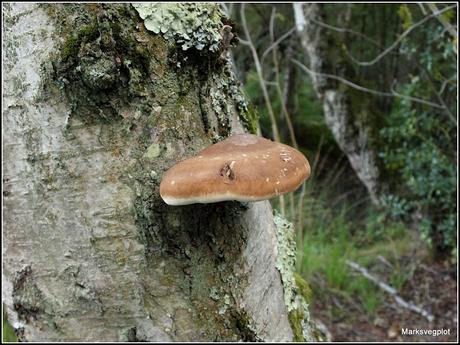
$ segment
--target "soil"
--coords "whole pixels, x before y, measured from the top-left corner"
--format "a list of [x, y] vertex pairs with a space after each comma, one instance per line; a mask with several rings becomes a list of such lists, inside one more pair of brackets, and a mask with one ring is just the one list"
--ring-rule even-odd
[[[312, 315], [327, 327], [332, 341], [363, 342], [453, 342], [457, 341], [458, 328], [457, 311], [457, 265], [447, 261], [435, 261], [429, 257], [416, 258], [408, 256], [400, 259], [399, 265], [413, 265], [413, 273], [411, 277], [398, 291], [402, 298], [422, 307], [434, 316], [434, 320], [430, 322], [424, 317], [412, 311], [405, 309], [398, 305], [393, 297], [387, 293], [383, 293], [383, 301], [378, 309], [372, 314], [366, 313], [360, 304], [359, 298], [351, 297], [337, 291], [330, 291], [326, 294], [320, 294], [328, 297], [313, 298], [311, 308]], [[428, 335], [416, 335], [402, 334], [402, 328], [412, 330], [442, 330], [446, 333], [438, 336]], [[369, 272], [374, 273], [377, 267], [370, 267]], [[380, 271], [379, 276], [385, 282], [385, 274], [380, 275]], [[391, 269], [392, 263], [387, 263], [389, 271]]]

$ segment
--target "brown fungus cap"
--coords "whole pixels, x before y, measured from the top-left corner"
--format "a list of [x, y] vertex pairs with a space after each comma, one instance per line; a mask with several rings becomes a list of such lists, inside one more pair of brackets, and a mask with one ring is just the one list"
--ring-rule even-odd
[[298, 188], [302, 182], [310, 176], [310, 166], [304, 155], [297, 150], [289, 146], [249, 134], [239, 134], [230, 137], [203, 150], [196, 156], [177, 163], [164, 174], [160, 187], [160, 195], [168, 205], [183, 205], [195, 203], [209, 203], [229, 200], [244, 201], [255, 201], [267, 199], [292, 191]]

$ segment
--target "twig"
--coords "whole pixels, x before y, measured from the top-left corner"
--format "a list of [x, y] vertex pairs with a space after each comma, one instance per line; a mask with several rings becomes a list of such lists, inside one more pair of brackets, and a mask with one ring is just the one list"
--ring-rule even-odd
[[436, 17], [445, 12], [458, 6], [456, 5], [449, 6], [442, 9], [443, 10], [434, 11], [431, 15], [427, 16], [418, 22], [414, 24], [407, 29], [399, 36], [397, 40], [372, 60], [368, 61], [360, 61], [350, 56], [351, 59], [357, 64], [363, 66], [369, 66], [374, 64], [380, 60], [391, 51], [411, 32], [416, 28], [420, 26], [430, 19]]
[[430, 273], [438, 275], [436, 274], [440, 273], [436, 271], [426, 265], [422, 263], [422, 264], [419, 265], [420, 267], [426, 271], [430, 272]]
[[457, 119], [454, 115], [449, 109], [449, 108], [439, 92], [438, 91], [435, 85], [435, 81], [433, 79], [431, 75], [424, 67], [417, 63], [418, 68], [423, 71], [423, 72], [426, 76], [430, 86], [434, 94], [440, 103], [440, 104], [444, 106], [444, 110], [450, 121], [451, 120], [455, 126], [457, 126]]
[[[306, 182], [304, 181], [302, 185], [300, 194], [298, 200], [298, 205], [297, 214], [292, 218], [297, 220], [297, 230], [300, 238], [300, 242], [302, 249], [304, 244], [303, 224], [303, 214], [304, 202], [306, 191]], [[313, 170], [311, 174], [313, 175], [316, 167], [318, 163], [323, 142], [324, 137], [321, 135], [318, 146], [317, 153], [313, 162], [312, 161], [311, 169]], [[303, 254], [303, 249], [300, 253]]]
[[457, 76], [455, 75], [449, 78], [444, 80], [438, 92], [439, 95], [443, 95], [442, 94], [447, 86], [450, 82], [455, 81], [457, 80]]
[[[294, 66], [288, 63], [287, 70], [284, 75], [283, 79], [282, 96], [283, 107], [288, 115], [287, 111], [290, 98], [292, 92], [291, 88], [293, 84], [294, 80], [294, 75], [293, 70]], [[289, 196], [291, 220], [294, 222], [296, 218], [296, 204], [295, 199], [293, 191]], [[293, 52], [293, 40], [290, 40], [288, 44], [287, 49], [285, 55], [286, 60], [288, 61], [292, 58]], [[292, 126], [291, 118], [287, 117], [286, 120], [290, 122], [291, 128]], [[292, 128], [292, 132], [294, 135], [295, 140], [295, 133]], [[279, 116], [282, 118], [284, 116]], [[281, 115], [283, 114], [281, 111]]]
[[371, 281], [386, 292], [390, 294], [401, 307], [402, 307], [420, 314], [426, 318], [430, 322], [434, 321], [434, 316], [427, 311], [418, 306], [411, 302], [407, 302], [398, 294], [397, 290], [381, 281], [377, 278], [370, 274], [367, 269], [361, 266], [355, 262], [348, 260], [344, 262], [350, 267], [361, 273], [363, 276]]
[[[264, 77], [263, 72], [262, 66], [257, 52], [250, 36], [246, 20], [245, 11], [245, 3], [241, 3], [240, 13], [243, 29], [245, 36], [246, 40], [245, 41], [251, 51], [255, 65], [260, 85], [269, 116], [271, 123], [272, 131], [275, 142], [280, 142], [280, 136], [276, 120], [270, 100], [267, 89]], [[285, 202], [284, 197], [282, 194], [279, 198], [280, 204], [280, 209], [282, 216], [285, 216]]]
[[339, 194], [339, 196], [334, 198], [329, 204], [329, 206], [333, 208], [350, 195], [356, 196], [358, 193], [362, 188], [362, 186], [358, 186], [360, 187], [353, 188], [341, 194]]
[[[277, 49], [275, 44], [272, 52], [274, 68], [275, 72], [275, 84], [277, 92], [281, 105], [282, 109], [288, 128], [292, 145], [298, 150], [298, 146], [293, 127], [289, 112], [288, 112], [281, 88], [280, 76], [280, 72]], [[274, 24], [276, 11], [276, 7], [274, 5], [272, 8], [272, 13], [270, 18], [269, 29], [270, 36], [271, 42], [275, 43], [274, 34]]]
[[423, 5], [425, 4], [418, 2], [417, 3], [421, 10], [423, 15], [426, 15], [427, 13], [427, 11], [425, 9]]
[[246, 37], [245, 41], [249, 47], [253, 56], [253, 58], [258, 76], [260, 85], [269, 115], [271, 121], [272, 129], [273, 134], [275, 141], [280, 142], [280, 137], [276, 121], [270, 101], [266, 85], [264, 81], [263, 72], [259, 57], [257, 52], [252, 41], [247, 25], [245, 13], [245, 3], [241, 4], [240, 14], [242, 22], [243, 29]]
[[238, 42], [244, 45], [249, 46], [250, 46], [250, 42], [246, 40], [242, 39], [244, 38], [238, 37]]
[[[445, 18], [441, 16], [437, 16], [438, 21], [439, 21], [455, 40], [457, 39], [457, 31], [454, 26], [449, 23]], [[440, 11], [439, 10], [436, 5], [435, 3], [427, 3], [428, 8], [429, 7], [433, 14], [434, 14]]]
[[378, 47], [383, 48], [378, 42], [368, 36], [356, 31], [349, 29], [335, 26], [322, 22], [310, 17], [309, 20], [310, 20], [314, 23], [327, 29], [343, 33], [345, 32], [353, 34], [363, 38], [369, 42], [373, 44]]
[[396, 97], [410, 100], [411, 101], [431, 106], [437, 108], [441, 109], [445, 109], [445, 106], [419, 98], [404, 95], [400, 94], [393, 90], [393, 92], [384, 92], [363, 87], [341, 77], [340, 76], [323, 73], [316, 72], [310, 69], [296, 59], [291, 59], [292, 63], [293, 62], [306, 72], [312, 75], [316, 75], [321, 76], [339, 81], [355, 89], [365, 92], [381, 96], [388, 97]]
[[[449, 109], [447, 105], [437, 91], [428, 73], [426, 73], [427, 77], [428, 80], [436, 97], [439, 101], [442, 108], [446, 113], [450, 120], [452, 121], [455, 126], [457, 126], [457, 120], [450, 110]], [[394, 88], [394, 85], [396, 81], [395, 80], [392, 86], [391, 85], [391, 90], [395, 95], [396, 96], [409, 99], [409, 100], [416, 101], [413, 97], [399, 94]]]
[[265, 58], [268, 53], [275, 48], [284, 40], [290, 36], [293, 32], [295, 32], [296, 27], [294, 25], [294, 27], [290, 29], [290, 30], [281, 36], [275, 41], [271, 43], [271, 44], [264, 52], [261, 57], [261, 61], [264, 61]]
[[[274, 32], [274, 26], [276, 14], [276, 6], [272, 6], [272, 11], [269, 24], [269, 34], [271, 42], [272, 50], [273, 62], [275, 74], [275, 86], [277, 93], [279, 99], [281, 104], [282, 110], [282, 114], [284, 114], [284, 118], [286, 121], [290, 135], [293, 146], [297, 149], [298, 147], [289, 113], [288, 113], [286, 105], [281, 88], [280, 75], [280, 71], [278, 57], [278, 51], [275, 39]], [[289, 199], [292, 219], [295, 220], [295, 215], [293, 214], [294, 204], [294, 196], [292, 191], [289, 195]], [[262, 59], [263, 62], [263, 56]]]
[[385, 265], [390, 268], [393, 268], [393, 266], [384, 256], [380, 255], [379, 256], [378, 254], [377, 259], [380, 261]]

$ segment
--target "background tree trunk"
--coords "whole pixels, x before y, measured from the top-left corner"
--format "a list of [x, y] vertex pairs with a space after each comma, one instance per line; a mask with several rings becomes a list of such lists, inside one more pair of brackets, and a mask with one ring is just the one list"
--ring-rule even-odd
[[[371, 108], [366, 96], [342, 85], [335, 80], [328, 78], [325, 74], [333, 75], [347, 79], [353, 72], [343, 56], [341, 49], [345, 39], [345, 33], [340, 34], [332, 33], [318, 24], [318, 22], [327, 22], [323, 8], [324, 4], [294, 4], [295, 20], [303, 48], [309, 61], [309, 69], [313, 72], [311, 76], [312, 83], [319, 98], [322, 103], [326, 123], [340, 148], [346, 155], [353, 169], [368, 191], [371, 201], [375, 204], [379, 204], [381, 196], [385, 189], [384, 184], [381, 179], [381, 175], [373, 140], [373, 132], [377, 128], [373, 122], [376, 116]], [[348, 21], [349, 13], [343, 13], [343, 21]], [[347, 27], [345, 22], [342, 27]]]
[[[269, 202], [244, 204], [233, 202], [175, 207], [164, 205], [158, 193], [162, 173], [174, 163], [231, 134], [243, 131], [245, 105], [228, 65], [221, 57], [222, 47], [207, 45], [184, 50], [176, 46], [183, 43], [177, 33], [168, 39], [147, 31], [137, 12], [128, 4], [11, 4], [3, 4], [4, 32], [3, 166], [4, 170], [3, 299], [10, 320], [22, 341], [183, 341], [244, 340], [291, 341], [294, 335], [288, 320], [289, 303], [285, 303], [280, 268], [280, 251]], [[217, 9], [216, 5], [168, 5], [167, 11], [182, 11], [184, 6], [193, 7], [190, 15], [209, 19]], [[219, 21], [202, 21], [204, 41], [223, 24]], [[301, 319], [305, 338], [311, 340], [310, 330]]]

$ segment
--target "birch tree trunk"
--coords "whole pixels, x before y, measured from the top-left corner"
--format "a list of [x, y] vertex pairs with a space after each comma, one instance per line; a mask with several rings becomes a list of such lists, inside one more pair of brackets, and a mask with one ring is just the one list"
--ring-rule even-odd
[[[369, 102], [364, 95], [348, 88], [333, 79], [328, 78], [324, 74], [335, 75], [347, 79], [347, 75], [352, 73], [343, 56], [341, 49], [343, 42], [344, 34], [334, 36], [331, 32], [321, 26], [317, 22], [327, 22], [324, 9], [324, 4], [303, 4], [297, 3], [293, 5], [297, 30], [303, 47], [309, 62], [309, 68], [311, 72], [311, 79], [315, 90], [323, 106], [325, 120], [341, 150], [345, 153], [353, 169], [366, 188], [373, 204], [380, 204], [382, 195], [385, 191], [385, 187], [380, 175], [380, 170], [372, 132], [376, 126], [372, 123], [376, 116], [370, 108]], [[343, 19], [347, 20], [346, 12]]]
[[165, 205], [158, 194], [162, 173], [176, 162], [233, 133], [242, 132], [246, 122], [245, 103], [224, 56], [221, 16], [215, 4], [162, 4], [136, 10], [129, 4], [37, 4], [3, 3], [4, 34], [3, 165], [4, 224], [3, 243], [3, 302], [10, 320], [21, 341], [289, 341], [299, 336], [292, 331], [300, 326], [305, 340], [312, 340], [307, 308], [296, 322], [291, 316], [293, 298], [286, 298], [287, 289], [295, 290], [295, 285], [282, 275], [285, 252], [268, 202], [244, 204], [233, 202], [175, 207]]

